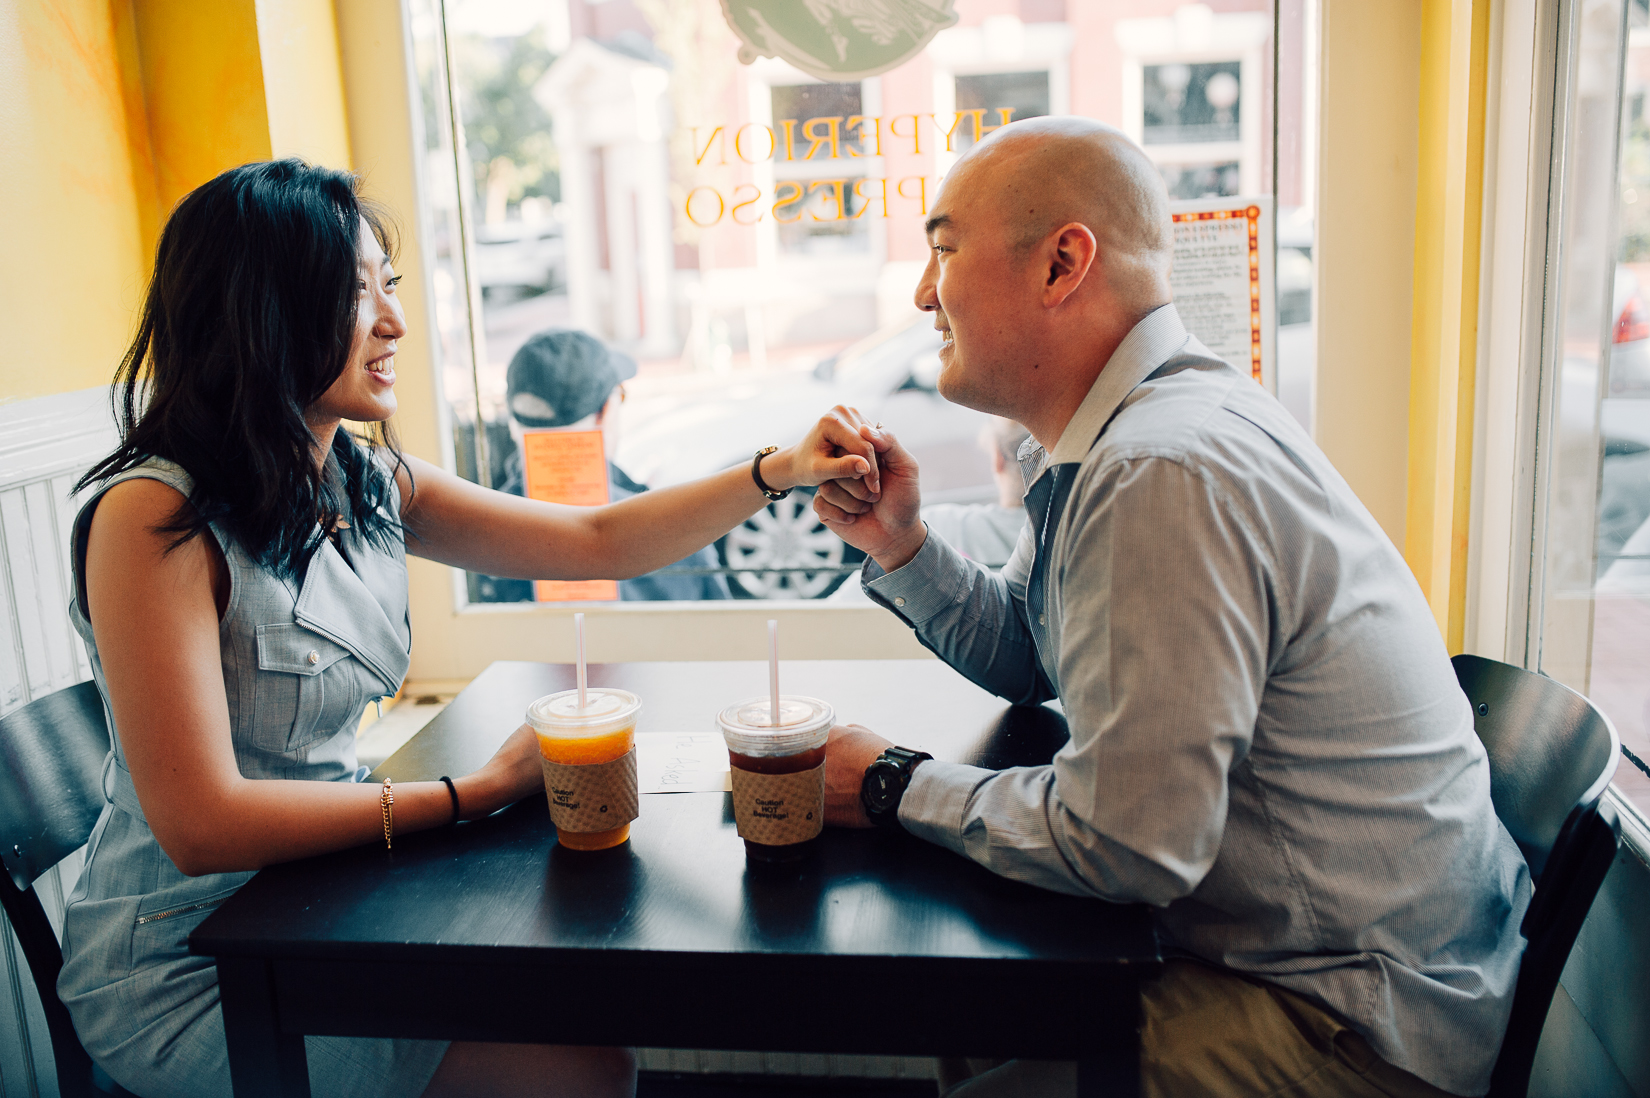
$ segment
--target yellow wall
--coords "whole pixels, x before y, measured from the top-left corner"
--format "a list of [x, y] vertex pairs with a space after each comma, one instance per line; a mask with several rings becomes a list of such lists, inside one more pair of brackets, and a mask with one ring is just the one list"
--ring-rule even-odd
[[133, 161], [147, 139], [129, 128], [118, 24], [109, 0], [0, 0], [0, 212], [0, 399], [17, 399], [107, 384], [130, 337], [134, 311], [141, 298], [150, 260], [146, 243], [144, 205], [150, 201], [147, 164]]
[[1314, 393], [1314, 431], [1319, 444], [1393, 541], [1402, 546], [1405, 528], [1417, 152], [1416, 121], [1420, 103], [1421, 0], [1322, 0], [1317, 242], [1317, 375]]
[[262, 85], [267, 108], [267, 136], [274, 157], [295, 156], [332, 167], [346, 168], [351, 165], [350, 143], [333, 0], [258, 0], [256, 7], [258, 40], [261, 56]]
[[1425, 0], [1422, 31], [1422, 93], [1418, 125], [1419, 175], [1417, 194], [1414, 317], [1412, 331], [1408, 497], [1404, 554], [1426, 595], [1452, 654], [1462, 650], [1467, 586], [1467, 540], [1472, 476], [1474, 389], [1478, 340], [1479, 274], [1483, 204], [1485, 98], [1491, 0]]
[[[333, 0], [0, 0], [0, 211], [0, 333], [0, 401], [107, 385], [132, 335], [165, 213], [189, 190], [229, 167], [270, 156], [300, 155], [338, 168], [351, 166]], [[266, 86], [280, 93], [276, 105], [266, 105]]]
[[186, 0], [131, 0], [136, 23], [140, 69], [161, 211], [169, 211], [186, 192], [230, 166], [271, 156], [258, 41], [258, 24], [252, 0], [214, 0], [209, 5]]

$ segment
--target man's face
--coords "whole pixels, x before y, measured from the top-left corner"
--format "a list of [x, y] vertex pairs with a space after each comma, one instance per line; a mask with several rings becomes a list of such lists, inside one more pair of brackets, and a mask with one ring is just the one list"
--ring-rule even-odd
[[1017, 375], [1035, 365], [1026, 360], [1025, 337], [1040, 305], [1040, 288], [1030, 258], [1015, 247], [1013, 220], [1008, 216], [991, 178], [1003, 169], [993, 161], [960, 164], [949, 174], [937, 195], [927, 227], [929, 258], [914, 298], [918, 308], [935, 313], [935, 327], [946, 336], [940, 352], [942, 370], [937, 383], [941, 394], [955, 403], [1013, 418]]

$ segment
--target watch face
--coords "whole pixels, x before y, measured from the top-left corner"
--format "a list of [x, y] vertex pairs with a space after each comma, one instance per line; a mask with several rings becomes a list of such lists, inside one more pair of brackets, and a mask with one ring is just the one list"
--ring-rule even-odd
[[865, 780], [865, 799], [873, 811], [884, 811], [894, 803], [902, 789], [895, 767], [885, 760], [877, 760], [868, 770]]

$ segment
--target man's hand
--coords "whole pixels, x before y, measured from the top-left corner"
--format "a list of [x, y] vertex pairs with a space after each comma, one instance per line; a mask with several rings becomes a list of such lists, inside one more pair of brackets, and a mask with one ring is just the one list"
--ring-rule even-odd
[[866, 479], [836, 479], [822, 484], [814, 500], [814, 510], [824, 524], [846, 542], [870, 555], [885, 572], [892, 572], [910, 561], [923, 546], [927, 531], [919, 516], [920, 500], [917, 464], [889, 430], [867, 425], [861, 429], [864, 438], [874, 447], [880, 474], [880, 492]]
[[827, 825], [866, 828], [874, 826], [865, 814], [860, 795], [865, 771], [882, 752], [893, 744], [860, 725], [834, 726], [830, 732], [826, 750], [825, 812]]
[[877, 453], [866, 432], [870, 427], [856, 409], [840, 405], [823, 415], [803, 440], [763, 459], [760, 468], [763, 481], [778, 491], [801, 485], [809, 486], [837, 480], [858, 485], [862, 495], [875, 498], [879, 490], [879, 475]]

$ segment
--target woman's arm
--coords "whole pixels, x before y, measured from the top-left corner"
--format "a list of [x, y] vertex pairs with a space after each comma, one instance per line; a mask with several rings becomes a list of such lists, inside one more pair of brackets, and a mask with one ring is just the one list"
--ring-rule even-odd
[[[219, 644], [219, 601], [214, 590], [227, 591], [222, 553], [209, 536], [197, 536], [172, 553], [164, 552], [170, 538], [154, 529], [169, 520], [183, 497], [157, 480], [134, 480], [115, 486], [101, 500], [91, 524], [86, 567], [87, 607], [127, 763], [148, 823], [167, 855], [186, 875], [245, 870], [383, 839], [379, 785], [297, 780], [252, 780], [241, 776], [234, 756]], [[533, 733], [523, 725], [482, 769], [455, 782], [466, 817], [482, 816], [539, 788], [542, 779]], [[447, 789], [441, 782], [413, 782], [395, 785], [394, 829], [401, 834], [450, 822], [452, 811]]]
[[[457, 567], [496, 576], [533, 579], [627, 579], [664, 567], [707, 545], [765, 506], [768, 502], [755, 485], [747, 464], [686, 484], [648, 492], [601, 507], [575, 507], [530, 500], [476, 486], [419, 459], [409, 457], [398, 475], [409, 552]], [[762, 459], [762, 479], [775, 491], [840, 478], [865, 478], [876, 491], [876, 450], [858, 433], [858, 414], [840, 407], [826, 414], [802, 442]]]

